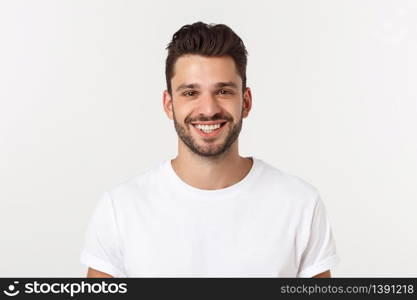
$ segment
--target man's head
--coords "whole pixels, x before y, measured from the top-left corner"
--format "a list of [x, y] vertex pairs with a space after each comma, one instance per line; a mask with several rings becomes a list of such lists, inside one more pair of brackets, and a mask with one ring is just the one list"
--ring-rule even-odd
[[246, 74], [247, 52], [242, 41], [230, 28], [223, 24], [213, 25], [198, 22], [191, 25], [185, 25], [173, 35], [173, 39], [168, 45], [168, 55], [166, 61], [166, 70], [167, 90], [163, 92], [164, 108], [169, 118], [173, 119], [176, 130], [181, 141], [193, 152], [203, 157], [217, 157], [228, 151], [238, 138], [242, 125], [242, 119], [247, 116], [251, 108], [251, 91], [246, 86]]

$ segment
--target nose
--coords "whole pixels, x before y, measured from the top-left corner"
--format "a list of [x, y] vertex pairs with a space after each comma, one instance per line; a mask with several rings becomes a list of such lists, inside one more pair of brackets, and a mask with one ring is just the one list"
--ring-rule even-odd
[[204, 94], [206, 95], [201, 95], [199, 102], [198, 110], [197, 110], [199, 114], [206, 115], [204, 116], [210, 117], [214, 116], [216, 114], [221, 113], [222, 110], [220, 105], [219, 105], [218, 101], [214, 95], [208, 94]]

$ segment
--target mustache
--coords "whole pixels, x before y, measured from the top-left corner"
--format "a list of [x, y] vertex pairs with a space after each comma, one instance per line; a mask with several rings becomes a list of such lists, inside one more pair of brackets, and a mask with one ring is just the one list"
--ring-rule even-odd
[[201, 115], [197, 117], [193, 118], [194, 117], [187, 117], [185, 120], [186, 125], [188, 123], [202, 121], [200, 122], [217, 121], [219, 120], [224, 121], [231, 121], [234, 119], [230, 117], [220, 114], [216, 114], [215, 116], [209, 117]]

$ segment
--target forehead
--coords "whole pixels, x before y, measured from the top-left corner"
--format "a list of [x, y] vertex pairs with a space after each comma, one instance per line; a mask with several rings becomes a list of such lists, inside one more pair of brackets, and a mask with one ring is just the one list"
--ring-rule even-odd
[[174, 66], [174, 75], [172, 79], [172, 86], [175, 87], [179, 85], [194, 82], [201, 84], [203, 86], [210, 86], [219, 82], [234, 82], [240, 86], [242, 85], [241, 79], [237, 71], [235, 63], [232, 57], [228, 56], [214, 57], [207, 57], [199, 55], [195, 55], [184, 55], [178, 58]]

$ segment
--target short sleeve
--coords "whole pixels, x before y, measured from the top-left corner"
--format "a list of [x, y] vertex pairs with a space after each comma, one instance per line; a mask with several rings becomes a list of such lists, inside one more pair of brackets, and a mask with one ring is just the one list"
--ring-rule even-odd
[[126, 277], [123, 271], [122, 254], [119, 241], [118, 230], [115, 216], [111, 198], [109, 192], [104, 192], [96, 205], [86, 231], [85, 236], [84, 246], [81, 253], [80, 258], [81, 263], [87, 266], [115, 277]]
[[298, 275], [297, 277], [312, 277], [330, 269], [337, 265], [340, 261], [336, 248], [335, 241], [325, 207], [320, 195], [317, 195], [316, 202], [310, 225], [308, 241], [301, 258]]

